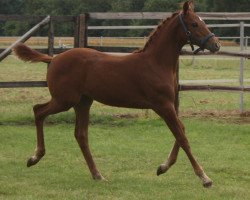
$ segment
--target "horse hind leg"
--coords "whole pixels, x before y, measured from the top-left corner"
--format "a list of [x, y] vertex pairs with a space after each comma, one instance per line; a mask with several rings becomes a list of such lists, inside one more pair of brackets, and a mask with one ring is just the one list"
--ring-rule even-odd
[[70, 107], [70, 106], [62, 104], [57, 103], [53, 98], [52, 100], [44, 104], [38, 104], [33, 107], [34, 112], [36, 129], [37, 137], [37, 146], [34, 155], [28, 159], [27, 163], [27, 167], [33, 166], [33, 165], [37, 164], [40, 160], [45, 154], [44, 134], [43, 129], [43, 124], [46, 117], [52, 114], [55, 114], [64, 111], [68, 110]]
[[90, 171], [92, 175], [93, 179], [98, 180], [105, 180], [105, 179], [98, 170], [92, 156], [89, 148], [88, 137], [89, 114], [89, 111], [92, 104], [93, 100], [86, 97], [82, 97], [80, 103], [75, 106], [74, 105], [74, 109], [76, 114], [76, 118], [75, 137], [76, 139], [82, 152], [87, 164]]

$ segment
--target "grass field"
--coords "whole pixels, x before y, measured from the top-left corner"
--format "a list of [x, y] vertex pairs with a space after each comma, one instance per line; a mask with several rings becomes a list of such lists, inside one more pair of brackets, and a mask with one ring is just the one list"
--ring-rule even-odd
[[[93, 181], [73, 135], [74, 129], [74, 115], [72, 110], [48, 118], [45, 129], [46, 155], [37, 166], [26, 168], [26, 160], [34, 151], [36, 140], [33, 122], [32, 105], [44, 102], [50, 98], [46, 88], [22, 88], [20, 89], [0, 89], [0, 199], [6, 200], [41, 199], [156, 199], [198, 199], [205, 199], [246, 200], [250, 198], [250, 159], [250, 118], [247, 113], [243, 118], [239, 114], [238, 109], [239, 93], [213, 92], [181, 92], [180, 97], [180, 115], [186, 126], [186, 131], [194, 153], [208, 174], [214, 180], [214, 186], [210, 189], [204, 189], [199, 180], [194, 174], [191, 166], [185, 154], [181, 151], [176, 165], [168, 172], [160, 177], [156, 177], [156, 169], [166, 158], [174, 142], [174, 138], [163, 122], [152, 112], [147, 113], [142, 110], [122, 109], [112, 108], [95, 102], [91, 111], [90, 144], [96, 162], [103, 175], [107, 178], [109, 182], [99, 182]], [[197, 59], [193, 65], [189, 65], [191, 59], [182, 59], [181, 64], [181, 80], [204, 79], [237, 79], [239, 60], [218, 60], [209, 58], [207, 59]], [[23, 63], [10, 57], [4, 61], [0, 63], [0, 81], [25, 80], [44, 80], [46, 71], [46, 65]], [[249, 94], [245, 94], [245, 106], [247, 112], [250, 107]], [[245, 78], [250, 77], [249, 62], [246, 62]]]
[[158, 166], [165, 158], [170, 149], [173, 142], [173, 138], [160, 119], [126, 119], [108, 118], [102, 116], [101, 120], [92, 116], [92, 124], [90, 128], [90, 138], [91, 148], [98, 166], [109, 182], [97, 182], [92, 180], [78, 147], [73, 137], [74, 125], [67, 123], [59, 123], [46, 126], [46, 136], [47, 154], [39, 164], [32, 168], [26, 168], [25, 163], [27, 157], [32, 153], [35, 142], [33, 126], [25, 125], [12, 125], [0, 126], [1, 136], [1, 159], [0, 199], [110, 199], [211, 199], [233, 199], [246, 200], [250, 198], [249, 151], [249, 144], [250, 138], [249, 131], [250, 125], [243, 125], [220, 123], [209, 121], [202, 121], [194, 119], [184, 119], [193, 151], [210, 177], [214, 180], [214, 186], [210, 189], [204, 189], [198, 179], [193, 173], [190, 163], [182, 151], [177, 163], [167, 174], [157, 177], [155, 173]]

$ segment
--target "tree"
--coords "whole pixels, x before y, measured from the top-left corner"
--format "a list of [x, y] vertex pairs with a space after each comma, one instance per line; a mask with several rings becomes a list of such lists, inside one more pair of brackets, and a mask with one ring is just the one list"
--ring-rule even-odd
[[[21, 0], [1, 0], [0, 3], [0, 14], [22, 14], [22, 9], [23, 1]], [[7, 27], [5, 27], [5, 23], [4, 22], [0, 22], [0, 35], [5, 35], [5, 30], [6, 32]], [[9, 27], [11, 31], [13, 31], [17, 28], [15, 28], [15, 23], [12, 22], [11, 26], [9, 23], [8, 27]]]
[[[207, 4], [206, 11], [209, 12], [249, 12], [249, 10], [250, 0], [236, 0], [238, 1], [232, 0], [222, 0], [218, 1], [214, 0], [206, 0], [206, 6]], [[216, 29], [215, 31], [217, 35], [222, 36], [239, 36], [239, 28], [224, 28], [222, 29]], [[250, 30], [249, 29], [245, 29], [245, 35], [249, 35], [250, 34]], [[227, 23], [235, 23], [235, 21], [227, 21]], [[219, 23], [219, 21], [215, 21], [212, 23]]]
[[1, 0], [0, 3], [0, 14], [22, 14], [22, 9], [21, 9], [23, 5], [23, 0]]
[[146, 0], [125, 0], [127, 1], [121, 0], [111, 0], [110, 3], [111, 7], [111, 11], [114, 12], [137, 12], [141, 11], [144, 6], [144, 4]]
[[163, 12], [173, 12], [179, 9], [179, 3], [183, 1], [181, 0], [167, 0], [169, 1], [161, 0], [147, 0], [143, 9], [143, 11], [149, 11], [154, 12], [152, 11]]
[[[0, 0], [0, 14], [12, 14], [35, 15], [78, 15], [87, 12], [165, 12], [173, 12], [181, 9], [181, 5], [184, 0]], [[195, 0], [195, 11], [220, 12], [242, 12], [244, 11], [249, 12], [250, 0], [199, 0]], [[13, 35], [13, 36], [22, 34], [35, 23], [25, 22], [19, 22], [11, 21], [6, 23], [0, 22], [0, 35]], [[145, 20], [91, 20], [90, 25], [134, 25], [153, 24], [157, 24], [157, 21]], [[103, 31], [99, 30], [95, 31], [90, 31], [90, 33], [96, 36], [98, 35], [121, 36], [132, 35], [143, 36], [148, 35], [148, 31], [140, 30]], [[55, 25], [55, 30], [56, 34], [65, 35], [73, 35], [73, 28], [71, 23], [60, 23]], [[228, 35], [230, 30], [225, 29], [218, 33], [224, 34], [225, 31]], [[40, 33], [46, 34], [45, 30]]]
[[207, 7], [206, 11], [221, 12], [249, 12], [249, 8], [250, 0], [236, 0], [238, 1], [232, 0], [219, 0], [221, 1], [213, 0], [206, 0]]

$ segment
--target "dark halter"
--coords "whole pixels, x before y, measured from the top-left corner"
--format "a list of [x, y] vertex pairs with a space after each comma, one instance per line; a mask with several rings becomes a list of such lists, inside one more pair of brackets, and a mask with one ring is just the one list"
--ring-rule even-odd
[[[192, 33], [188, 30], [188, 28], [185, 23], [183, 18], [183, 14], [181, 13], [179, 16], [180, 21], [185, 32], [187, 37], [188, 37], [188, 41], [194, 54], [196, 54], [200, 51], [204, 50], [206, 44], [209, 40], [211, 38], [215, 36], [213, 33], [208, 34], [208, 35], [203, 38], [199, 40], [197, 40], [197, 39], [193, 37]], [[194, 45], [193, 47], [192, 39], [199, 41], [200, 41], [200, 44], [198, 49], [194, 50]]]

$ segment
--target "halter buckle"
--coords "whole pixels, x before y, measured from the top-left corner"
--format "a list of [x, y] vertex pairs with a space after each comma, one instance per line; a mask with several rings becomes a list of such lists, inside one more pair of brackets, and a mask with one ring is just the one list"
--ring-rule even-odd
[[187, 31], [186, 34], [186, 36], [190, 37], [191, 36], [191, 32], [189, 31]]

